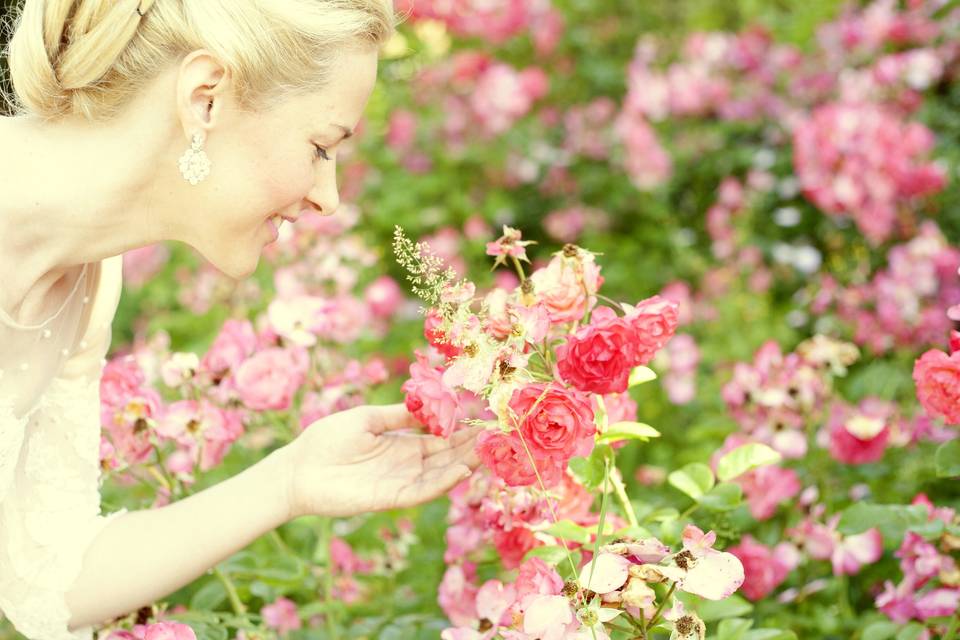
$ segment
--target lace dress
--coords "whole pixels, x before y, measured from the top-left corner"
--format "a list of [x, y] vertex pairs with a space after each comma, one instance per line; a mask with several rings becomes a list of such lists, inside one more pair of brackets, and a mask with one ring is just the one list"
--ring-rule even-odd
[[110, 332], [121, 289], [121, 256], [85, 265], [67, 295], [41, 324], [23, 325], [0, 309], [0, 610], [21, 634], [36, 640], [90, 640], [92, 627], [68, 631], [70, 614], [64, 597], [80, 574], [84, 554], [99, 532], [114, 518], [126, 513], [126, 508], [106, 516], [100, 515], [100, 427], [99, 382], [110, 340]]

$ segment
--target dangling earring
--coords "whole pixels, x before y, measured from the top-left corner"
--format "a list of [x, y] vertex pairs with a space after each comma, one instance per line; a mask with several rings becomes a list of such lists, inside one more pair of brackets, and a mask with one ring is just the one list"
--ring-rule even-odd
[[202, 134], [198, 132], [193, 135], [191, 148], [187, 150], [179, 160], [179, 168], [183, 178], [195, 186], [209, 175], [211, 166], [211, 161], [203, 149], [203, 138]]

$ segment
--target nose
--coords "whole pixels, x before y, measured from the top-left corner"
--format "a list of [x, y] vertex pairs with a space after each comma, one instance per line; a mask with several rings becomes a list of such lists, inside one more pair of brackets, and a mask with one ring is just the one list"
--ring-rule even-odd
[[340, 200], [337, 186], [336, 171], [335, 167], [331, 167], [329, 170], [321, 172], [313, 188], [308, 195], [308, 200], [312, 208], [318, 213], [325, 216], [332, 215], [339, 208]]

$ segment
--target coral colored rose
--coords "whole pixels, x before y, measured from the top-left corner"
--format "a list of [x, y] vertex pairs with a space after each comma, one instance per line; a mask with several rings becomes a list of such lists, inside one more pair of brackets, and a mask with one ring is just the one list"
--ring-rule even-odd
[[558, 385], [538, 383], [530, 384], [515, 390], [508, 405], [518, 420], [517, 427], [534, 457], [567, 460], [573, 456], [585, 456], [592, 452], [596, 430], [593, 411], [588, 397], [573, 389], [566, 389]]
[[626, 319], [631, 325], [636, 333], [636, 346], [639, 352], [638, 365], [646, 365], [674, 334], [679, 323], [678, 304], [658, 295], [639, 302], [627, 311]]
[[567, 342], [557, 348], [558, 370], [561, 378], [582, 391], [603, 394], [624, 392], [627, 388], [630, 371], [640, 363], [637, 335], [633, 327], [626, 319], [618, 317], [613, 309], [599, 306], [593, 313], [589, 324], [567, 338]]
[[235, 370], [248, 357], [253, 354], [257, 344], [256, 334], [250, 321], [230, 319], [223, 324], [218, 335], [200, 362], [201, 369], [215, 375], [222, 376], [225, 372]]
[[748, 534], [745, 534], [738, 545], [731, 547], [728, 551], [739, 558], [744, 568], [745, 578], [740, 590], [750, 600], [757, 601], [767, 596], [785, 580], [791, 568], [783, 563], [774, 549], [761, 544]]
[[931, 415], [943, 417], [948, 424], [960, 424], [960, 352], [956, 352], [949, 356], [944, 352], [931, 349], [915, 361], [913, 376], [917, 389], [917, 396], [924, 409]]
[[494, 534], [494, 544], [499, 554], [502, 565], [507, 570], [519, 567], [523, 558], [528, 551], [543, 544], [535, 538], [533, 532], [525, 526], [516, 526], [509, 530], [497, 530]]
[[461, 418], [461, 410], [457, 392], [442, 382], [442, 370], [430, 366], [423, 355], [417, 352], [417, 361], [410, 365], [410, 377], [400, 389], [406, 394], [405, 403], [409, 412], [434, 435], [447, 437], [455, 431]]
[[309, 358], [305, 350], [300, 348], [283, 349], [274, 347], [262, 350], [241, 364], [235, 375], [236, 388], [240, 398], [248, 408], [255, 410], [283, 410], [289, 408], [293, 395], [304, 382], [309, 364]]
[[499, 478], [510, 486], [525, 486], [538, 484], [537, 472], [545, 487], [551, 487], [561, 479], [563, 470], [558, 461], [547, 458], [543, 459], [535, 458], [536, 471], [531, 463], [530, 458], [516, 433], [506, 434], [496, 431], [483, 431], [477, 436], [476, 451], [482, 462]]

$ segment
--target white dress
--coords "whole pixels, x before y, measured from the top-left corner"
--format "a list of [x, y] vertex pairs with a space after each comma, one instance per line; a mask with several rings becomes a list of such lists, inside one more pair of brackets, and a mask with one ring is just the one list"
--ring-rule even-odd
[[126, 512], [126, 508], [106, 516], [100, 515], [100, 402], [99, 383], [111, 337], [111, 326], [121, 291], [121, 256], [85, 265], [65, 298], [51, 307], [53, 312], [41, 324], [23, 325], [0, 309], [0, 611], [27, 638], [39, 640], [90, 640], [92, 627], [68, 631], [70, 614], [64, 597], [80, 574], [84, 554], [100, 531], [114, 518]]

